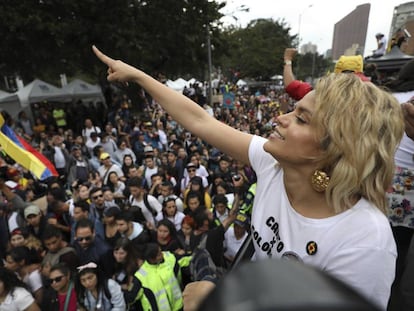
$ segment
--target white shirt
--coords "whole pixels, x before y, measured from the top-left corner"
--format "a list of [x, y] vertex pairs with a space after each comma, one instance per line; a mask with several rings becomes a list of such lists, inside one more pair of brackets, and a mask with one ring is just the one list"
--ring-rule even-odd
[[124, 176], [124, 174], [121, 168], [117, 165], [113, 163], [112, 163], [111, 167], [107, 168], [103, 165], [102, 165], [98, 168], [98, 172], [103, 180], [103, 184], [106, 184], [108, 179], [109, 173], [114, 172], [116, 172], [119, 178]]
[[55, 146], [54, 147], [55, 152], [54, 155], [54, 159], [55, 167], [58, 168], [64, 168], [66, 164], [66, 161], [63, 153], [61, 147]]
[[4, 301], [0, 305], [0, 311], [22, 311], [26, 309], [31, 305], [34, 303], [34, 299], [30, 292], [29, 292], [25, 289], [21, 287], [16, 287], [12, 293], [9, 292]]
[[[176, 214], [174, 216], [170, 217], [165, 217], [174, 224], [177, 231], [179, 231], [181, 228], [182, 222], [185, 216], [185, 214], [177, 210]], [[163, 219], [164, 219], [164, 216], [162, 212], [159, 212], [156, 217], [156, 221], [158, 222]]]
[[[131, 196], [130, 199], [131, 206], [137, 206], [141, 208], [142, 213], [146, 220], [146, 221], [151, 223], [151, 224], [155, 225], [155, 222], [154, 217], [151, 212], [145, 205], [144, 200], [138, 201], [135, 198]], [[149, 205], [157, 212], [157, 216], [162, 210], [162, 206], [154, 196], [150, 195], [147, 196]]]
[[224, 255], [227, 257], [232, 257], [233, 259], [236, 255], [238, 251], [244, 242], [244, 241], [248, 235], [246, 231], [244, 235], [241, 239], [237, 239], [234, 233], [234, 227], [232, 226], [228, 228], [228, 229], [225, 233], [225, 239], [224, 241], [225, 251]]
[[[257, 259], [272, 257], [294, 259], [319, 268], [343, 281], [375, 304], [385, 310], [389, 298], [391, 285], [395, 276], [396, 247], [389, 222], [384, 214], [368, 201], [362, 198], [350, 209], [335, 216], [322, 219], [315, 219], [307, 218], [296, 212], [290, 204], [285, 189], [283, 179], [283, 171], [272, 156], [262, 149], [266, 139], [254, 135], [249, 147], [249, 158], [258, 178], [252, 217], [252, 231]], [[312, 254], [312, 247], [317, 250]]]
[[89, 140], [90, 138], [90, 134], [93, 132], [97, 132], [95, 133], [99, 134], [101, 133], [101, 129], [97, 126], [93, 126], [90, 128], [84, 128], [82, 131], [82, 136], [86, 138], [86, 140]]
[[36, 292], [38, 290], [43, 287], [42, 279], [39, 270], [35, 270], [28, 274], [23, 278], [23, 281], [28, 287], [32, 293]]

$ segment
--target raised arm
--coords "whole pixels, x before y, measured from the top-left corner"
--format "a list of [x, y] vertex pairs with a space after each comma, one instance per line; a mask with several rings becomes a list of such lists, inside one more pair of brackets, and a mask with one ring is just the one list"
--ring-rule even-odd
[[296, 49], [294, 48], [286, 48], [284, 54], [284, 63], [283, 76], [283, 80], [285, 88], [292, 82], [295, 80], [295, 79], [292, 68], [292, 64], [294, 57], [296, 53]]
[[138, 69], [127, 64], [119, 60], [115, 60], [105, 55], [93, 45], [93, 50], [99, 59], [108, 66], [108, 81], [129, 82], [135, 82], [141, 86], [179, 123], [185, 128], [194, 134], [225, 153], [245, 163], [249, 163], [248, 158], [248, 148], [252, 135], [241, 132], [230, 127], [210, 116], [205, 110], [185, 96], [169, 88]]

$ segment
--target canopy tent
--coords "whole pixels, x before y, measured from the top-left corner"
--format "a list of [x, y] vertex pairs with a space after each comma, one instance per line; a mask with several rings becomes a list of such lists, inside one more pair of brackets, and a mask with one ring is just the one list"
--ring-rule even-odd
[[83, 100], [96, 101], [100, 101], [104, 102], [105, 100], [100, 86], [90, 84], [84, 81], [79, 79], [75, 79], [63, 87], [62, 86], [62, 91], [71, 95], [72, 100]]
[[15, 93], [19, 97], [22, 108], [28, 107], [30, 103], [33, 103], [45, 101], [66, 102], [71, 101], [71, 94], [67, 91], [61, 89], [55, 86], [38, 79], [36, 79]]
[[0, 90], [0, 110], [4, 110], [8, 112], [11, 116], [11, 117], [15, 118], [19, 112], [22, 108], [21, 107], [19, 98], [17, 94], [14, 94], [3, 91]]
[[182, 78], [179, 78], [173, 81], [171, 80], [167, 80], [165, 84], [169, 87], [177, 91], [181, 92], [183, 91], [185, 87], [189, 87], [190, 83]]
[[247, 82], [241, 79], [239, 79], [236, 83], [237, 86], [240, 87], [247, 85]]

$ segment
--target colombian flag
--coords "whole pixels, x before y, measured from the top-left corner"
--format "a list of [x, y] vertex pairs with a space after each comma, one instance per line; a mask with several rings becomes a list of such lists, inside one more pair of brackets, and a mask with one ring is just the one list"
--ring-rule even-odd
[[36, 150], [20, 136], [16, 135], [14, 131], [10, 127], [5, 124], [3, 116], [0, 113], [0, 126], [1, 130], [0, 135], [0, 144], [3, 149], [12, 159], [35, 175], [38, 179], [43, 180], [53, 176], [59, 176], [53, 164], [43, 155]]

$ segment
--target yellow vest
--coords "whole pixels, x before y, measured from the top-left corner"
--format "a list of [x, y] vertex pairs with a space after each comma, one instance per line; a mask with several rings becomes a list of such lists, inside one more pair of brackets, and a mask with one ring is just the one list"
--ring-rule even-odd
[[182, 291], [178, 280], [174, 273], [174, 269], [176, 262], [175, 256], [169, 252], [163, 252], [164, 262], [154, 265], [145, 261], [135, 275], [141, 282], [143, 287], [149, 288], [154, 294], [160, 311], [177, 311], [182, 309], [183, 307]]

